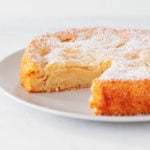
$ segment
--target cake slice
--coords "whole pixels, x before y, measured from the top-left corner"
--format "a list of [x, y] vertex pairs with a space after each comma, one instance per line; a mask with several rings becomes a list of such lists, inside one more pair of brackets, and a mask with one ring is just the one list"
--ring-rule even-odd
[[150, 73], [150, 68], [148, 68], [143, 66], [138, 68], [128, 67], [128, 70], [124, 67], [119, 68], [113, 67], [109, 69], [100, 77], [94, 80], [91, 88], [92, 90], [92, 95], [90, 99], [90, 106], [97, 115], [129, 115], [146, 114], [150, 113], [150, 79], [149, 81]]

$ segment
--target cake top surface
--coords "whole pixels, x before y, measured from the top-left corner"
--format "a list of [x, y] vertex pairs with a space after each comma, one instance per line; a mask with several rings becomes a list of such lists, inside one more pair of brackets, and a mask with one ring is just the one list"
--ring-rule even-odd
[[112, 61], [112, 67], [105, 72], [99, 79], [106, 79], [110, 78], [114, 79], [118, 78], [119, 79], [127, 79], [138, 78], [136, 79], [145, 78], [150, 78], [150, 35], [150, 30], [122, 29], [116, 29], [101, 27], [96, 28], [72, 29], [60, 32], [52, 33], [53, 34], [47, 33], [48, 34], [38, 36], [32, 41], [27, 49], [31, 52], [29, 53], [32, 57], [33, 61], [38, 62], [45, 62], [49, 65], [56, 63], [63, 64], [67, 64], [71, 66], [93, 66], [98, 64], [106, 60]]
[[128, 68], [126, 64], [124, 67], [117, 67], [114, 65], [115, 66], [111, 65], [113, 66], [111, 67], [102, 74], [98, 79], [99, 80], [134, 80], [149, 79], [150, 77], [150, 67], [144, 66], [146, 65], [141, 65], [138, 67], [133, 67], [129, 65]]

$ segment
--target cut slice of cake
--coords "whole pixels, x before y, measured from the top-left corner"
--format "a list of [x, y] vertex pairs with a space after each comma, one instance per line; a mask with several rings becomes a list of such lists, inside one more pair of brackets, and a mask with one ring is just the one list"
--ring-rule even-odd
[[145, 114], [150, 113], [150, 31], [146, 30], [124, 29], [116, 29], [101, 27], [94, 28], [72, 29], [60, 32], [53, 33], [49, 33], [39, 36], [32, 40], [28, 47], [26, 49], [22, 59], [20, 77], [21, 83], [28, 92], [49, 92], [60, 91], [83, 88], [92, 86], [92, 95], [90, 99], [90, 106], [97, 115], [128, 115]]
[[90, 106], [97, 115], [128, 115], [145, 114], [150, 113], [150, 79], [149, 81], [150, 73], [150, 68], [144, 67], [145, 66], [141, 66], [137, 68], [135, 67], [128, 67], [128, 70], [124, 67], [119, 68], [115, 67], [113, 67], [109, 69], [100, 77], [94, 80], [91, 88], [92, 92], [92, 95], [90, 99]]

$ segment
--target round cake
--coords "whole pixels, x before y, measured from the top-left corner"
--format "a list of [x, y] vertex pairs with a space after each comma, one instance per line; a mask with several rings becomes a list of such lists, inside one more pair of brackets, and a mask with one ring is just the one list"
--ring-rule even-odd
[[21, 83], [28, 92], [52, 92], [91, 87], [92, 93], [90, 99], [90, 106], [96, 115], [129, 115], [146, 114], [150, 113], [150, 30], [130, 29], [115, 29], [103, 27], [96, 27], [94, 28], [70, 29], [63, 31], [52, 33], [48, 33], [35, 37], [30, 43], [26, 49], [22, 59], [20, 77]]

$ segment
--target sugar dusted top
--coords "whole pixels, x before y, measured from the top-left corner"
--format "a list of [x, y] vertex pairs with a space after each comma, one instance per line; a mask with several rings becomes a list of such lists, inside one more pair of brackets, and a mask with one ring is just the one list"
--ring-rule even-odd
[[60, 32], [52, 33], [53, 34], [48, 33], [44, 35], [38, 36], [32, 41], [27, 49], [30, 51], [30, 55], [33, 61], [38, 62], [43, 62], [49, 65], [54, 63], [65, 64], [72, 66], [94, 66], [106, 60], [110, 60], [112, 62], [112, 66], [99, 78], [102, 79], [137, 79], [150, 78], [150, 31], [146, 30], [126, 29], [114, 29], [102, 27], [96, 28], [72, 29]]

